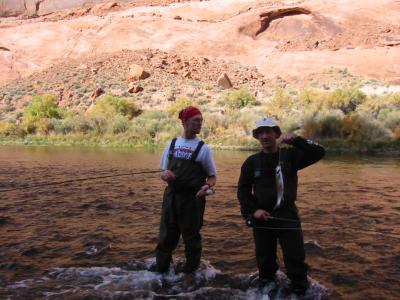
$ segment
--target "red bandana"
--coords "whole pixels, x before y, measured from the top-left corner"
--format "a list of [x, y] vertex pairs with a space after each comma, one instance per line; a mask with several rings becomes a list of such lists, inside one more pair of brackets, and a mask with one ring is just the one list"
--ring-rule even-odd
[[198, 115], [202, 115], [199, 109], [195, 107], [191, 106], [189, 106], [184, 109], [180, 111], [179, 115], [179, 119], [180, 119], [183, 121], [185, 121], [194, 116]]

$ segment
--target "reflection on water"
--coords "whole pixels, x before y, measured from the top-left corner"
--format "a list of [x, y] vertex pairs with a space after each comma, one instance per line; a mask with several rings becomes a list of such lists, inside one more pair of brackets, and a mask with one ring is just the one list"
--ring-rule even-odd
[[[65, 290], [69, 298], [105, 297], [113, 285], [112, 291], [121, 293], [130, 288], [117, 288], [129, 278], [145, 274], [149, 280], [142, 284], [152, 286], [130, 292], [141, 297], [154, 297], [165, 292], [158, 284], [165, 281], [169, 289], [182, 284], [179, 273], [171, 279], [159, 278], [144, 267], [134, 269], [131, 263], [144, 264], [153, 258], [157, 236], [163, 186], [158, 173], [151, 174], [114, 177], [0, 193], [0, 298], [8, 296], [17, 299], [32, 296], [54, 298], [61, 297], [60, 291]], [[316, 287], [323, 285], [329, 289], [333, 299], [397, 299], [399, 294], [400, 264], [399, 228], [400, 206], [400, 158], [347, 156], [343, 157], [330, 157], [299, 173], [298, 205], [304, 223], [307, 258]], [[216, 194], [208, 199], [203, 231], [204, 245], [205, 273], [217, 271], [218, 275], [209, 282], [200, 284], [185, 282], [184, 289], [166, 292], [184, 297], [227, 299], [240, 292], [243, 297], [257, 299], [265, 296], [265, 291], [253, 291], [247, 282], [256, 270], [252, 235], [241, 219], [235, 189], [241, 165], [250, 152], [221, 151], [215, 153], [219, 173]], [[54, 148], [48, 147], [1, 147], [0, 152], [0, 190], [22, 185], [125, 173], [138, 170], [158, 169], [161, 152], [121, 150]], [[97, 268], [108, 275], [97, 274], [85, 277], [85, 269]], [[311, 300], [325, 295], [322, 288], [308, 295]], [[175, 255], [177, 261], [184, 255], [181, 243]], [[93, 291], [95, 285], [105, 288]], [[278, 299], [284, 297], [278, 293], [274, 297]], [[71, 286], [76, 288], [75, 294], [70, 290]], [[373, 234], [374, 230], [384, 234]], [[66, 274], [73, 274], [69, 280]], [[198, 276], [205, 276], [201, 271]]]

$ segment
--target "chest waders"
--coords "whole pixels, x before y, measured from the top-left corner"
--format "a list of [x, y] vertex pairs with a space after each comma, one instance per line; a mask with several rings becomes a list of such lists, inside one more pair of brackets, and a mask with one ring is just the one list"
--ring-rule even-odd
[[[261, 154], [256, 157], [254, 165], [254, 179], [253, 190], [257, 203], [258, 208], [264, 209], [276, 217], [280, 217], [289, 218], [293, 220], [299, 220], [299, 222], [292, 222], [277, 220], [255, 221], [255, 227], [268, 227], [268, 229], [262, 228], [254, 228], [253, 231], [256, 249], [256, 258], [259, 271], [259, 277], [266, 280], [273, 280], [276, 272], [279, 268], [277, 262], [277, 246], [278, 240], [281, 247], [288, 278], [290, 278], [293, 289], [304, 290], [308, 288], [307, 273], [308, 266], [305, 262], [305, 256], [303, 234], [301, 230], [291, 230], [290, 228], [301, 227], [296, 205], [295, 205], [297, 190], [297, 170], [294, 169], [291, 160], [291, 154], [289, 149], [281, 149], [278, 159], [272, 161], [270, 166], [267, 166], [271, 174], [265, 172], [266, 167]], [[280, 165], [280, 169], [283, 180], [283, 194], [280, 207], [276, 205], [278, 201], [276, 178], [275, 172], [277, 165]], [[288, 228], [288, 230], [274, 229], [272, 228]]]
[[170, 146], [168, 155], [169, 161], [168, 169], [172, 171], [175, 175], [175, 180], [166, 187], [164, 193], [160, 226], [160, 232], [158, 244], [156, 248], [156, 259], [157, 271], [161, 273], [168, 271], [172, 258], [172, 253], [177, 246], [181, 234], [184, 241], [186, 261], [184, 271], [188, 273], [192, 272], [199, 266], [200, 262], [202, 248], [200, 230], [202, 226], [205, 207], [205, 197], [195, 197], [198, 190], [205, 184], [207, 176], [200, 162], [195, 161], [204, 143], [200, 141], [197, 147], [189, 159], [177, 158], [173, 156], [176, 139], [173, 139]]

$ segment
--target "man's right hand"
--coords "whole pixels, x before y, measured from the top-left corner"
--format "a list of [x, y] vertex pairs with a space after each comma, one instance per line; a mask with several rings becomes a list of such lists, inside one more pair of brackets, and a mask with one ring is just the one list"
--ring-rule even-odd
[[175, 175], [172, 171], [168, 170], [164, 170], [161, 174], [161, 179], [166, 182], [168, 183], [174, 181], [175, 179]]
[[264, 220], [266, 221], [271, 215], [270, 213], [262, 209], [257, 209], [254, 213], [253, 215], [255, 219]]

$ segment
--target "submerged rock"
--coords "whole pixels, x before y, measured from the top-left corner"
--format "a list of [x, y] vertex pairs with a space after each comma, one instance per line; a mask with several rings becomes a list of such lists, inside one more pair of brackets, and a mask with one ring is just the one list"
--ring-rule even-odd
[[3, 262], [5, 263], [0, 263], [0, 270], [13, 270], [17, 269], [17, 264], [14, 262]]
[[21, 255], [28, 256], [34, 256], [38, 254], [43, 252], [43, 249], [42, 249], [35, 247], [30, 247], [30, 248], [22, 252]]
[[73, 258], [75, 259], [79, 259], [95, 257], [99, 256], [103, 254], [110, 249], [111, 249], [111, 244], [107, 244], [107, 245], [100, 246], [92, 245], [88, 246], [88, 248], [84, 251], [79, 252], [74, 254]]
[[352, 278], [349, 277], [342, 274], [334, 274], [330, 276], [332, 281], [334, 284], [339, 285], [351, 286], [356, 284], [356, 281]]
[[317, 242], [313, 240], [308, 240], [310, 241], [306, 241], [304, 244], [305, 251], [307, 255], [314, 255], [318, 256], [323, 255], [323, 250], [321, 246]]
[[0, 225], [5, 225], [10, 223], [10, 219], [7, 217], [0, 217]]

